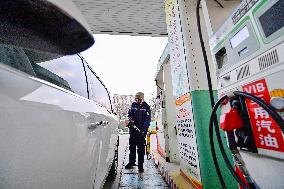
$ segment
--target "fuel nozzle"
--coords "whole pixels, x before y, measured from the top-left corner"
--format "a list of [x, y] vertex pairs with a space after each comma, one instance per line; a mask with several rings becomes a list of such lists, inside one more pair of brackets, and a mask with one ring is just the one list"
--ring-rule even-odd
[[243, 127], [243, 121], [240, 113], [241, 109], [240, 102], [237, 100], [232, 100], [231, 105], [231, 109], [226, 113], [221, 116], [220, 121], [221, 122], [220, 127], [225, 131], [234, 131], [235, 129], [239, 129]]
[[229, 99], [230, 105], [230, 109], [225, 114], [221, 115], [220, 120], [220, 126], [225, 132], [226, 130], [228, 145], [231, 150], [235, 150], [238, 147], [243, 150], [251, 151], [252, 152], [257, 153], [257, 151], [254, 143], [253, 136], [251, 129], [250, 122], [248, 114], [245, 103], [245, 99], [241, 97], [235, 96], [232, 95]]

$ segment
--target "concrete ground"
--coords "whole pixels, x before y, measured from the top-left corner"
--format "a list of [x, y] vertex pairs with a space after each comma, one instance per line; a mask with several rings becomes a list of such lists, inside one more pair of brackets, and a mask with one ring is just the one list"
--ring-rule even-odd
[[151, 153], [155, 163], [163, 177], [166, 181], [170, 187], [168, 188], [189, 189], [194, 189], [194, 187], [189, 183], [187, 179], [180, 174], [180, 164], [178, 163], [166, 162], [166, 160], [158, 153], [157, 148], [157, 144], [156, 135], [152, 135], [151, 138], [151, 147], [152, 151]]
[[[144, 173], [140, 174], [138, 172], [138, 168], [136, 167], [132, 168], [134, 169], [128, 170], [124, 169], [124, 167], [128, 162], [129, 151], [128, 148], [128, 143], [129, 135], [120, 135], [120, 141], [118, 163], [118, 173], [116, 179], [113, 181], [106, 181], [105, 185], [104, 185], [103, 189], [126, 189], [130, 188], [137, 189], [143, 188], [148, 189], [146, 188], [161, 189], [168, 189], [167, 185], [163, 179], [155, 165], [153, 159], [147, 160], [145, 154]], [[155, 146], [152, 142], [151, 148], [155, 148]], [[153, 135], [151, 138], [154, 137]]]
[[[166, 182], [171, 184], [171, 186], [170, 188], [189, 189], [194, 189], [194, 188], [187, 179], [180, 174], [180, 165], [178, 164], [166, 162], [166, 160], [156, 151], [157, 152], [153, 152], [153, 157], [155, 161], [155, 162], [162, 173], [162, 176], [168, 181]], [[175, 188], [174, 186], [175, 184]]]

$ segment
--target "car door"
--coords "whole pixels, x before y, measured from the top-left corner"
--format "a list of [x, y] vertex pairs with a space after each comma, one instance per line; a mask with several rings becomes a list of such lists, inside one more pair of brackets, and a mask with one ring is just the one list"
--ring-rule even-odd
[[102, 123], [100, 126], [100, 130], [101, 136], [99, 144], [99, 156], [98, 165], [95, 178], [96, 182], [95, 183], [94, 188], [100, 188], [102, 185], [104, 180], [108, 174], [108, 171], [111, 165], [114, 155], [115, 147], [117, 140], [117, 127], [118, 123], [115, 117], [112, 113], [112, 106], [110, 100], [109, 94], [106, 88], [99, 78], [88, 64], [86, 62], [87, 74], [90, 87], [90, 98], [100, 106], [104, 110], [102, 115], [100, 115], [102, 119]]
[[[115, 154], [115, 150], [117, 142], [118, 136], [118, 123], [116, 119], [114, 114], [111, 113], [111, 101], [110, 101], [107, 89], [104, 87], [101, 88], [103, 96], [102, 100], [103, 99], [105, 99], [105, 103], [104, 105], [107, 110], [108, 110], [105, 115], [105, 120], [107, 123], [101, 128], [101, 132], [103, 137], [101, 139], [101, 148], [102, 150], [100, 154], [100, 162], [98, 170], [99, 174], [99, 177], [97, 177], [98, 180], [103, 183], [106, 178], [108, 174], [109, 169], [111, 165]], [[98, 186], [99, 189], [102, 186]]]
[[97, 163], [99, 156], [97, 152], [100, 139], [100, 133], [96, 131], [94, 124], [97, 122], [95, 114], [100, 114], [101, 108], [96, 106], [94, 102], [88, 99], [88, 94], [86, 78], [83, 66], [81, 59], [77, 55], [65, 56], [46, 54], [6, 45], [0, 45], [0, 124], [0, 189], [15, 188], [27, 189], [34, 188], [52, 189], [93, 188], [94, 177], [90, 173], [96, 169]]

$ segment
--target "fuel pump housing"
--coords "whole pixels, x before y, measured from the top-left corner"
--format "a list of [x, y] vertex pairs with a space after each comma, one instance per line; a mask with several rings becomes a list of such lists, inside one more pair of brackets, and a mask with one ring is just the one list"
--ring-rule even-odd
[[[217, 70], [218, 90], [218, 97], [231, 94], [235, 91], [241, 91], [249, 93], [264, 100], [266, 104], [270, 106], [284, 119], [284, 18], [284, 0], [248, 0], [242, 2], [238, 7], [214, 35], [210, 40], [210, 45], [213, 58]], [[244, 121], [242, 128], [234, 129], [234, 137], [242, 158], [250, 175], [260, 188], [284, 188], [284, 181], [283, 177], [284, 173], [284, 135], [280, 128], [268, 113], [260, 106], [256, 103], [248, 99], [238, 99], [240, 104], [241, 110], [240, 114]], [[221, 118], [232, 109], [232, 102], [221, 105]]]

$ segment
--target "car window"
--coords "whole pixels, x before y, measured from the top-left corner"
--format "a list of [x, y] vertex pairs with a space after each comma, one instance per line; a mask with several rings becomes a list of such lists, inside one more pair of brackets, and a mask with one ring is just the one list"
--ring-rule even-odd
[[78, 94], [84, 97], [88, 98], [87, 85], [85, 73], [83, 66], [81, 58], [77, 55], [71, 55], [60, 57], [56, 57], [50, 60], [44, 61], [49, 57], [43, 55], [42, 58], [38, 56], [34, 58], [35, 60], [31, 60], [32, 66], [36, 76], [47, 81]]
[[33, 69], [29, 60], [23, 49], [11, 46], [1, 44], [0, 47], [0, 63], [7, 65], [24, 72], [29, 74], [35, 76]]
[[47, 81], [65, 89], [69, 90], [82, 96], [88, 98], [87, 85], [86, 77], [85, 72], [83, 66], [82, 59], [77, 55], [64, 56], [46, 53], [38, 52], [33, 51], [17, 47], [5, 45], [0, 44], [0, 63], [4, 64], [31, 75]]
[[108, 91], [96, 74], [90, 67], [87, 63], [88, 62], [84, 62], [86, 69], [87, 76], [88, 80], [89, 91], [90, 95], [90, 99], [100, 104], [106, 108], [111, 112], [112, 111], [111, 104]]

